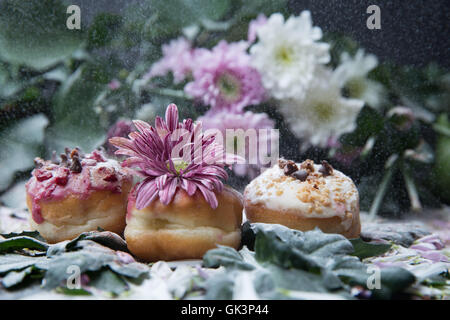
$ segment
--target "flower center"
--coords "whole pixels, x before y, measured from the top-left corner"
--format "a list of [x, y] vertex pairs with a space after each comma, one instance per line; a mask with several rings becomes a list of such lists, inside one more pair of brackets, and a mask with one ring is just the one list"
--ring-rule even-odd
[[349, 97], [358, 98], [359, 98], [363, 95], [365, 91], [367, 86], [364, 80], [365, 79], [357, 78], [353, 78], [348, 81], [345, 86], [345, 90]]
[[282, 46], [278, 48], [275, 54], [275, 57], [277, 61], [284, 65], [288, 65], [292, 63], [293, 59], [293, 49], [285, 46]]
[[217, 85], [220, 91], [222, 96], [228, 101], [234, 101], [238, 99], [240, 95], [240, 82], [235, 76], [228, 73], [224, 73], [219, 77], [217, 81]]
[[[174, 166], [177, 173], [178, 174], [180, 174], [180, 171], [185, 169], [188, 167], [189, 163], [185, 161], [180, 158], [176, 158], [172, 159]], [[170, 167], [169, 160], [166, 165], [168, 170], [170, 170]]]
[[326, 122], [330, 120], [334, 114], [334, 110], [332, 105], [327, 103], [319, 103], [315, 106], [314, 110], [316, 114], [318, 120], [321, 121]]

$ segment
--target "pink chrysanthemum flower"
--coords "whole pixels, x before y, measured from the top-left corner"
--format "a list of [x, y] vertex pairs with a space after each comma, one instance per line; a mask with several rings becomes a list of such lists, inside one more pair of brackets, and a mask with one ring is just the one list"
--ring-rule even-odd
[[188, 83], [185, 87], [185, 92], [189, 95], [214, 109], [232, 109], [241, 110], [248, 105], [258, 104], [264, 100], [265, 96], [265, 91], [262, 85], [260, 75], [258, 71], [250, 66], [250, 58], [246, 51], [248, 44], [243, 41], [229, 44], [225, 41], [222, 41], [211, 50], [203, 49], [198, 49], [195, 58], [196, 62], [193, 71], [193, 81]]
[[173, 198], [178, 188], [185, 190], [191, 197], [198, 189], [212, 208], [216, 208], [218, 204], [215, 192], [221, 192], [223, 188], [222, 179], [228, 179], [224, 166], [236, 162], [236, 157], [224, 153], [222, 144], [217, 143], [214, 136], [204, 136], [202, 130], [202, 124], [198, 122], [194, 123], [190, 118], [178, 123], [178, 110], [175, 104], [171, 104], [166, 108], [165, 121], [159, 117], [155, 119], [155, 128], [143, 121], [137, 120], [133, 122], [138, 131], [129, 134], [129, 138], [117, 137], [110, 139], [111, 144], [119, 148], [115, 154], [129, 156], [121, 165], [134, 168], [145, 178], [136, 188], [136, 208], [140, 210], [146, 207], [154, 200], [158, 198], [165, 205], [169, 204]]
[[[245, 163], [237, 163], [233, 165], [233, 170], [237, 176], [246, 176], [253, 178], [260, 174], [260, 170], [263, 165], [260, 160], [261, 153], [263, 153], [261, 145], [267, 146], [265, 153], [277, 152], [276, 146], [278, 142], [278, 136], [269, 130], [274, 129], [274, 121], [268, 117], [267, 113], [255, 113], [248, 111], [244, 113], [232, 113], [224, 111], [218, 113], [209, 111], [197, 120], [202, 121], [204, 130], [219, 130], [224, 140], [223, 144], [227, 152], [234, 153], [238, 153], [238, 150], [245, 150], [245, 155], [238, 154], [245, 159]], [[240, 129], [248, 137], [240, 140], [236, 138], [232, 139], [227, 139], [226, 129], [234, 129], [237, 137]], [[274, 155], [273, 159], [278, 159], [278, 155]], [[254, 148], [251, 153], [250, 148]], [[250, 137], [254, 137], [252, 140]]]
[[251, 43], [255, 42], [255, 41], [257, 37], [257, 31], [259, 28], [267, 23], [267, 17], [263, 14], [259, 14], [257, 18], [253, 20], [249, 23], [248, 36], [248, 42]]
[[191, 43], [186, 39], [182, 37], [179, 37], [162, 46], [163, 57], [158, 61], [153, 64], [149, 72], [143, 77], [147, 79], [156, 76], [165, 76], [167, 73], [172, 72], [175, 83], [179, 83], [182, 81], [191, 73], [195, 54], [195, 50], [191, 47]]
[[121, 83], [120, 81], [116, 79], [112, 79], [108, 84], [108, 88], [113, 91], [119, 89], [121, 87]]
[[122, 120], [119, 120], [114, 124], [110, 127], [107, 133], [107, 137], [103, 145], [108, 155], [113, 155], [116, 149], [109, 141], [110, 138], [117, 137], [127, 137], [129, 133], [133, 131], [134, 129], [132, 121], [130, 120], [120, 119]]

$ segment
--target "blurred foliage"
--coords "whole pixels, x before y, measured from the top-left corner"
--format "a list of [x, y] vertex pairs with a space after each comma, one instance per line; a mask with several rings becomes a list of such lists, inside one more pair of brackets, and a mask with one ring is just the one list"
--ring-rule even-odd
[[[221, 39], [235, 41], [247, 38], [248, 23], [260, 13], [268, 15], [275, 12], [291, 15], [287, 0], [256, 1], [206, 0], [172, 0], [166, 1], [146, 0], [130, 4], [123, 14], [99, 13], [88, 26], [83, 24], [81, 30], [67, 30], [66, 25], [68, 1], [56, 0], [30, 1], [6, 0], [0, 3], [0, 152], [0, 194], [12, 187], [17, 180], [26, 177], [33, 164], [34, 156], [49, 157], [53, 149], [60, 153], [65, 146], [73, 147], [78, 146], [90, 150], [102, 144], [109, 127], [121, 118], [139, 118], [150, 121], [157, 115], [161, 115], [166, 105], [173, 102], [179, 105], [181, 116], [196, 118], [205, 108], [197, 105], [183, 94], [183, 84], [174, 87], [171, 76], [154, 78], [150, 82], [142, 78], [152, 64], [161, 56], [161, 45], [182, 34], [191, 39], [196, 46], [212, 47]], [[308, 157], [317, 161], [326, 158], [354, 178], [360, 188], [362, 208], [374, 212], [396, 213], [426, 205], [438, 205], [440, 200], [449, 202], [449, 142], [450, 75], [433, 63], [422, 69], [383, 63], [370, 73], [370, 79], [379, 82], [386, 88], [389, 97], [379, 109], [366, 105], [359, 114], [355, 131], [341, 136], [340, 147], [325, 150], [312, 148], [304, 152], [294, 147], [302, 144], [284, 125], [282, 117], [276, 110], [276, 102], [270, 101], [250, 109], [267, 112], [276, 122], [281, 134], [280, 153], [285, 157], [300, 160]], [[323, 39], [331, 45], [331, 66], [336, 67], [343, 52], [355, 53], [360, 46], [350, 38], [337, 34], [326, 34]], [[414, 119], [411, 123], [401, 115], [388, 116], [390, 110], [397, 106], [405, 106], [413, 111]], [[233, 176], [231, 180], [242, 186], [246, 184]], [[347, 161], [337, 161], [338, 155]]]
[[84, 41], [82, 32], [69, 30], [66, 26], [66, 14], [67, 6], [61, 2], [56, 0], [32, 1], [8, 0], [10, 1], [3, 1], [0, 5], [0, 31], [0, 55], [4, 61], [12, 64], [25, 66], [35, 70], [40, 71], [50, 68], [59, 62], [69, 57], [78, 49], [82, 46]]

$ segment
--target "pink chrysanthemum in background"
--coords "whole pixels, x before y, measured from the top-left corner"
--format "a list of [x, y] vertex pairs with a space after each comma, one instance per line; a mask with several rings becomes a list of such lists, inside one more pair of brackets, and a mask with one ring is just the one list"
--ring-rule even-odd
[[248, 36], [248, 42], [251, 43], [255, 42], [255, 41], [257, 37], [257, 31], [259, 28], [267, 23], [267, 17], [263, 14], [259, 14], [257, 18], [253, 20], [249, 23]]
[[[253, 178], [259, 174], [262, 166], [259, 156], [264, 153], [276, 152], [275, 147], [278, 142], [278, 136], [274, 136], [270, 129], [274, 128], [274, 121], [270, 119], [266, 113], [255, 113], [248, 111], [244, 113], [232, 113], [224, 111], [218, 113], [209, 111], [197, 120], [202, 121], [204, 131], [212, 129], [220, 131], [224, 140], [224, 145], [227, 152], [234, 153], [241, 149], [239, 148], [244, 148], [246, 164], [236, 163], [233, 167], [233, 171], [240, 176], [246, 176]], [[241, 129], [250, 136], [253, 134], [246, 130], [253, 129], [257, 140], [246, 139], [242, 140], [236, 139], [226, 139], [226, 129]], [[260, 149], [261, 144], [268, 147], [264, 151]], [[250, 152], [250, 148], [254, 148], [254, 152]], [[261, 129], [268, 129], [270, 130], [260, 130]], [[244, 147], [241, 143], [245, 143]]]
[[[157, 198], [165, 205], [169, 204], [173, 198], [178, 188], [185, 190], [191, 197], [198, 189], [212, 208], [216, 208], [218, 204], [215, 192], [221, 192], [223, 188], [222, 179], [227, 179], [227, 174], [224, 168], [226, 164], [230, 164], [236, 161], [236, 157], [224, 153], [222, 144], [216, 142], [214, 136], [203, 136], [202, 123], [194, 123], [190, 118], [178, 123], [178, 109], [173, 103], [166, 108], [165, 120], [157, 116], [154, 127], [143, 121], [137, 120], [133, 122], [138, 131], [129, 134], [129, 138], [117, 137], [110, 139], [111, 144], [119, 148], [115, 154], [129, 156], [121, 165], [134, 168], [145, 179], [136, 186], [136, 208], [140, 210], [146, 207]], [[179, 151], [175, 157], [175, 150]]]
[[117, 137], [127, 137], [129, 133], [133, 131], [135, 129], [131, 120], [128, 120], [123, 119], [119, 120], [114, 124], [110, 127], [107, 133], [107, 137], [105, 142], [103, 145], [108, 155], [113, 155], [115, 151], [117, 148], [112, 145], [109, 141], [110, 138]]
[[163, 57], [158, 61], [153, 64], [149, 72], [143, 77], [146, 79], [156, 76], [165, 76], [167, 73], [172, 72], [174, 78], [174, 82], [178, 83], [184, 80], [191, 73], [194, 61], [195, 51], [191, 46], [191, 44], [187, 39], [180, 37], [169, 42], [169, 43], [162, 46]]
[[198, 49], [195, 60], [197, 60], [193, 69], [193, 81], [188, 83], [185, 87], [185, 92], [189, 95], [205, 104], [211, 106], [212, 110], [227, 109], [241, 110], [247, 106], [261, 103], [265, 97], [265, 91], [262, 85], [260, 75], [257, 70], [250, 66], [250, 58], [246, 51], [248, 44], [243, 41], [229, 44], [225, 41], [222, 41], [211, 50], [203, 49]]
[[119, 89], [121, 87], [121, 83], [120, 81], [116, 79], [112, 79], [108, 84], [108, 88], [113, 91]]

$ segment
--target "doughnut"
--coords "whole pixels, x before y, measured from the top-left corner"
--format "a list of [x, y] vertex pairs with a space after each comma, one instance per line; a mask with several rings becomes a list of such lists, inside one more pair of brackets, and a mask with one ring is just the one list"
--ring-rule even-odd
[[127, 223], [124, 234], [130, 252], [139, 259], [147, 261], [193, 259], [200, 259], [208, 250], [222, 244], [238, 249], [241, 237], [240, 228], [242, 222], [243, 198], [240, 193], [223, 183], [228, 177], [225, 167], [237, 159], [235, 155], [226, 153], [222, 144], [217, 142], [215, 135], [203, 135], [202, 122], [194, 122], [191, 118], [179, 122], [178, 106], [171, 104], [166, 108], [165, 119], [156, 116], [154, 127], [148, 123], [138, 120], [132, 121], [137, 131], [129, 133], [128, 137], [113, 137], [108, 141], [117, 148], [114, 154], [127, 156], [122, 165], [134, 169], [141, 178], [128, 196]]
[[225, 186], [221, 193], [216, 193], [218, 206], [214, 209], [210, 206], [199, 191], [190, 197], [182, 188], [177, 190], [173, 199], [168, 205], [164, 205], [158, 200], [153, 201], [150, 205], [138, 211], [135, 206], [136, 196], [134, 191], [130, 193], [128, 202], [127, 225], [124, 233], [129, 250], [136, 256], [146, 261], [193, 259], [200, 259], [210, 249], [215, 248], [218, 244], [232, 247], [236, 249], [239, 247], [241, 238], [240, 228], [242, 221], [243, 202], [241, 194], [232, 188]]
[[52, 160], [35, 159], [35, 168], [32, 172], [32, 176], [26, 184], [27, 205], [31, 214], [29, 220], [31, 227], [36, 230], [50, 243], [55, 243], [60, 241], [72, 239], [83, 232], [92, 231], [99, 228], [121, 234], [125, 228], [127, 197], [133, 182], [133, 176], [129, 168], [122, 168], [117, 161], [105, 158], [100, 151], [94, 151], [89, 154], [82, 154], [78, 148], [71, 150], [66, 147], [66, 152], [61, 155], [61, 161], [57, 160], [55, 154]]
[[361, 228], [359, 213], [359, 196], [357, 188], [350, 178], [332, 167], [327, 161], [317, 164], [308, 159], [301, 163], [296, 163], [290, 160], [280, 159], [276, 165], [265, 171], [251, 182], [244, 190], [244, 209], [246, 217], [250, 222], [257, 222], [279, 224], [302, 231], [306, 231], [318, 228], [327, 233], [339, 233], [348, 238], [355, 238], [359, 236]]

